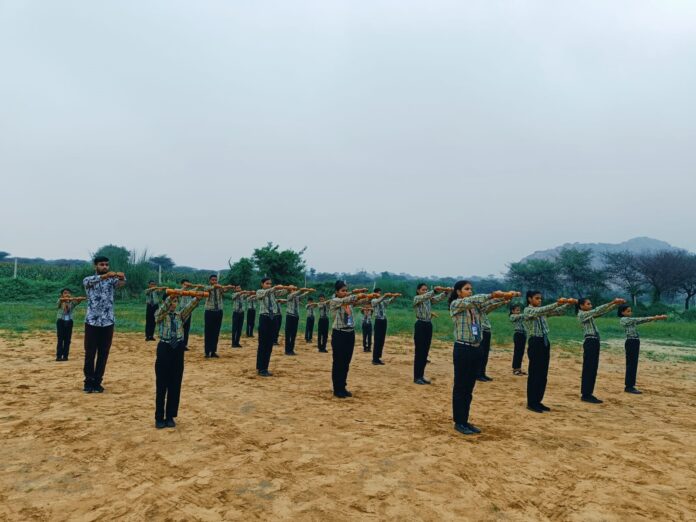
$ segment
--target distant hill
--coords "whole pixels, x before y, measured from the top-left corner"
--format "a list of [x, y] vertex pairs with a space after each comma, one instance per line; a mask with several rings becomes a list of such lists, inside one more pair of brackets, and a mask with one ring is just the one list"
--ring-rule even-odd
[[537, 251], [525, 257], [520, 261], [535, 260], [551, 260], [557, 257], [561, 250], [565, 248], [588, 249], [592, 250], [593, 254], [593, 262], [597, 265], [601, 265], [601, 254], [605, 252], [615, 252], [628, 251], [634, 253], [641, 253], [649, 251], [666, 250], [683, 250], [664, 241], [659, 240], [647, 237], [638, 237], [619, 243], [566, 243], [560, 246], [550, 249]]

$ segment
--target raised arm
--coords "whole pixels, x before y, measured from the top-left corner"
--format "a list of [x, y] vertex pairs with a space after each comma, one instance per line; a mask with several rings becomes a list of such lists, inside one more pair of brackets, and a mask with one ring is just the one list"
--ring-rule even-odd
[[417, 295], [415, 296], [413, 302], [414, 307], [426, 301], [430, 300], [434, 300], [435, 290], [431, 290], [424, 293], [425, 294]]
[[593, 318], [598, 317], [604, 315], [615, 308], [619, 305], [625, 303], [625, 299], [617, 298], [610, 302], [600, 306], [588, 311], [582, 311], [582, 310], [578, 312], [578, 318], [581, 322], [585, 322]]
[[181, 309], [180, 315], [181, 319], [185, 322], [192, 313], [195, 308], [199, 305], [200, 301], [200, 297], [195, 297], [182, 311]]
[[450, 315], [453, 316], [458, 315], [468, 310], [479, 306], [486, 302], [486, 300], [490, 299], [492, 294], [478, 294], [468, 297], [456, 299], [450, 304]]

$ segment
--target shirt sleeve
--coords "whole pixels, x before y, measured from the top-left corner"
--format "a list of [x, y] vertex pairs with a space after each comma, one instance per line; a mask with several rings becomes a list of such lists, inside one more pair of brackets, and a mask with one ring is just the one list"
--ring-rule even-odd
[[163, 303], [159, 307], [155, 314], [155, 322], [158, 323], [162, 321], [166, 317], [171, 301], [170, 297], [167, 297]]
[[427, 300], [431, 300], [434, 299], [434, 291], [431, 290], [421, 295], [416, 295], [414, 298], [414, 306], [415, 306]]
[[499, 298], [492, 298], [494, 299], [489, 299], [483, 304], [482, 308], [485, 313], [490, 312], [502, 306], [506, 303], [505, 299]]
[[469, 297], [457, 299], [453, 301], [450, 305], [450, 315], [453, 316], [458, 315], [469, 309], [474, 308], [483, 304], [489, 298], [489, 294], [477, 294]]
[[528, 306], [525, 308], [524, 313], [525, 317], [537, 317], [545, 315], [548, 315], [561, 306], [568, 306], [557, 303], [551, 303], [553, 304], [538, 307]]
[[449, 295], [449, 292], [442, 292], [436, 295], [435, 295], [431, 298], [431, 302], [434, 303], [440, 302], [442, 300]]
[[93, 287], [101, 281], [101, 277], [98, 275], [94, 275], [92, 276], [88, 276], [83, 279], [83, 286], [86, 288], [91, 288]]
[[591, 310], [587, 311], [578, 311], [578, 318], [581, 322], [585, 322], [592, 318], [598, 317], [603, 315], [615, 308], [618, 305], [612, 302], [597, 307]]
[[200, 301], [194, 298], [191, 301], [182, 311], [181, 309], [180, 315], [181, 319], [185, 322], [190, 315], [191, 315], [193, 311], [198, 305]]

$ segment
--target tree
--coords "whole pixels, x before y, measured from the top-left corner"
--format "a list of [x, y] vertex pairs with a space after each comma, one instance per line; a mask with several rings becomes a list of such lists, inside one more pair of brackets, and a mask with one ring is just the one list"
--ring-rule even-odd
[[696, 295], [696, 255], [684, 252], [680, 259], [680, 265], [678, 271], [678, 277], [677, 290], [685, 295], [684, 308], [689, 311], [691, 299]]
[[0, 251], [0, 261], [2, 261], [6, 259], [11, 254], [8, 252]]
[[631, 298], [634, 307], [637, 305], [637, 299], [645, 290], [645, 282], [637, 266], [637, 260], [635, 254], [629, 251], [624, 251], [620, 252], [606, 252], [601, 255], [605, 264], [605, 271], [610, 281], [624, 290]]
[[559, 253], [556, 262], [560, 275], [561, 279], [568, 291], [577, 296], [584, 296], [598, 293], [605, 287], [603, 274], [599, 270], [592, 268], [592, 251], [588, 249], [564, 248]]
[[160, 256], [151, 257], [149, 260], [150, 264], [154, 265], [156, 267], [161, 265], [162, 270], [170, 270], [176, 265], [173, 261], [169, 256], [165, 255], [158, 255]]
[[278, 246], [270, 242], [264, 247], [255, 249], [252, 256], [252, 259], [258, 271], [261, 276], [270, 277], [274, 283], [291, 284], [299, 285], [303, 283], [306, 264], [303, 258], [306, 247], [297, 252], [292, 250], [286, 250], [280, 251]]
[[548, 260], [533, 259], [528, 261], [512, 263], [508, 266], [509, 269], [506, 278], [513, 287], [518, 289], [537, 290], [550, 294], [555, 294], [559, 291], [560, 284], [557, 265], [553, 262]]
[[636, 266], [645, 282], [652, 287], [652, 300], [654, 304], [660, 302], [663, 294], [673, 292], [678, 289], [679, 281], [679, 273], [682, 263], [681, 257], [685, 254], [683, 251], [662, 250], [660, 251], [643, 253], [636, 256]]
[[133, 253], [124, 247], [109, 244], [101, 247], [91, 257], [102, 256], [109, 258], [110, 262], [110, 269], [117, 271], [125, 271], [129, 264]]
[[252, 285], [257, 274], [255, 269], [254, 262], [249, 258], [244, 257], [232, 265], [231, 261], [227, 261], [230, 269], [226, 277], [225, 283], [238, 285], [246, 289], [252, 288]]

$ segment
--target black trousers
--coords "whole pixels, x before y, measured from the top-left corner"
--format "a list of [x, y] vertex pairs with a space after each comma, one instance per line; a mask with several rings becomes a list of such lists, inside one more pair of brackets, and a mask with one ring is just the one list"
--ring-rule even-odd
[[640, 345], [640, 339], [635, 338], [626, 339], [625, 346], [626, 362], [625, 385], [626, 388], [634, 387], [636, 383]]
[[275, 328], [273, 318], [266, 314], [261, 314], [259, 319], [258, 336], [258, 342], [256, 367], [257, 371], [268, 370], [273, 346]]
[[309, 316], [306, 318], [305, 337], [306, 342], [311, 342], [313, 337], [314, 324], [315, 320], [314, 316]]
[[246, 333], [247, 337], [253, 337], [254, 333], [256, 314], [256, 309], [247, 309], [247, 320]]
[[179, 404], [184, 367], [184, 358], [183, 343], [176, 343], [173, 345], [160, 341], [158, 344], [155, 365], [156, 395], [155, 408], [155, 420], [162, 420], [177, 417]]
[[482, 334], [482, 339], [480, 345], [482, 354], [478, 377], [482, 377], [486, 375], [486, 370], [488, 362], [490, 351], [491, 335], [491, 331], [483, 329]]
[[550, 358], [550, 344], [546, 337], [541, 337], [531, 336], [528, 341], [528, 354], [529, 364], [528, 368], [527, 399], [528, 405], [532, 406], [536, 406], [542, 402], [544, 396], [547, 383], [548, 373]]
[[234, 311], [232, 318], [232, 346], [237, 346], [239, 345], [242, 333], [244, 320], [244, 311]]
[[373, 328], [372, 323], [362, 322], [362, 338], [363, 350], [367, 351], [371, 350], [372, 346], [372, 342]]
[[189, 334], [191, 325], [191, 318], [189, 315], [189, 317], [183, 324], [184, 336], [183, 341], [183, 345], [184, 347], [188, 347]]
[[481, 346], [475, 346], [464, 343], [455, 342], [453, 351], [454, 381], [452, 397], [453, 413], [453, 419], [456, 424], [467, 424], [475, 385], [479, 370], [482, 353]]
[[159, 306], [157, 305], [146, 304], [145, 331], [146, 340], [154, 337], [155, 327], [155, 314]]
[[274, 314], [273, 319], [274, 328], [273, 339], [273, 344], [278, 344], [279, 334], [281, 330], [282, 324], [283, 323], [282, 314]]
[[414, 380], [423, 378], [432, 339], [432, 323], [428, 321], [417, 320], [414, 327], [414, 342], [415, 346], [414, 363]]
[[217, 351], [217, 346], [223, 318], [223, 310], [205, 310], [204, 315], [204, 350], [206, 355], [215, 354]]
[[355, 341], [355, 331], [342, 331], [333, 329], [332, 332], [331, 342], [332, 352], [332, 380], [334, 393], [346, 391], [348, 371], [353, 354]]
[[69, 351], [71, 340], [73, 325], [73, 320], [65, 320], [59, 319], [56, 321], [57, 339], [56, 359], [68, 359]]
[[373, 357], [373, 361], [377, 361], [381, 359], [385, 342], [387, 327], [387, 319], [375, 319], [374, 326], [374, 338]]
[[85, 328], [84, 346], [85, 350], [85, 357], [83, 370], [85, 379], [84, 382], [86, 386], [99, 385], [102, 383], [112, 341], [114, 329], [114, 325], [105, 326], [103, 327], [93, 326], [86, 323]]
[[522, 362], [524, 355], [526, 340], [526, 333], [516, 331], [513, 336], [513, 342], [514, 346], [513, 355], [512, 366], [513, 370], [522, 368]]
[[583, 364], [581, 382], [581, 396], [588, 397], [592, 395], [594, 391], [599, 363], [600, 345], [600, 339], [595, 337], [585, 337], [583, 345]]
[[290, 353], [294, 352], [294, 350], [299, 321], [299, 317], [289, 314], [286, 315], [285, 334], [285, 353]]
[[318, 329], [317, 333], [318, 343], [318, 350], [326, 350], [328, 335], [329, 320], [328, 317], [320, 317], [318, 321]]

